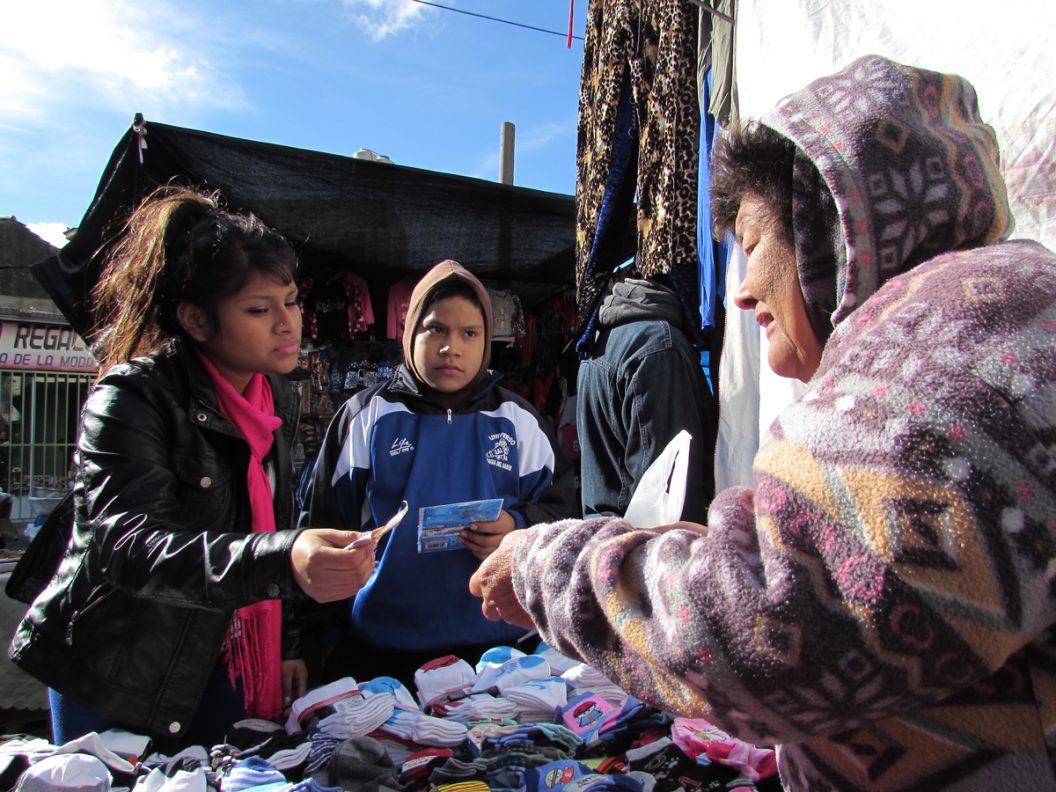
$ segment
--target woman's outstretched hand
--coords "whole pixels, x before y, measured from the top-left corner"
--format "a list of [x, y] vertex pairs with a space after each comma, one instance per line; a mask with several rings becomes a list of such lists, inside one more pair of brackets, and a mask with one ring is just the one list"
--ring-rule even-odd
[[534, 628], [534, 624], [517, 599], [512, 582], [512, 574], [513, 562], [522, 541], [527, 538], [527, 531], [517, 530], [506, 534], [497, 548], [485, 559], [469, 581], [470, 592], [475, 596], [482, 597], [482, 614], [492, 622], [501, 619], [515, 625], [529, 629]]
[[492, 522], [474, 522], [460, 532], [460, 538], [467, 549], [480, 560], [484, 560], [494, 553], [505, 536], [516, 528], [514, 517], [502, 509], [497, 519]]
[[[291, 556], [291, 564], [295, 580], [300, 588], [310, 597], [318, 602], [323, 603], [346, 599], [355, 596], [366, 583], [373, 571], [375, 560], [375, 543], [369, 539], [370, 534], [336, 529], [307, 529], [299, 534], [293, 545]], [[365, 536], [368, 540], [363, 545], [352, 548], [347, 547]]]

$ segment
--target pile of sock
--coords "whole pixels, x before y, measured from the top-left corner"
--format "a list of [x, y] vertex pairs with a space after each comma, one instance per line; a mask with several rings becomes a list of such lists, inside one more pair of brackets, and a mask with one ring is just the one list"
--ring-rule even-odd
[[295, 701], [285, 725], [250, 718], [233, 725], [226, 743], [208, 748], [193, 746], [171, 758], [154, 753], [141, 758], [145, 745], [110, 735], [91, 735], [67, 746], [38, 750], [12, 740], [7, 754], [0, 744], [0, 773], [21, 777], [19, 792], [62, 789], [106, 792], [120, 786], [135, 792], [321, 792], [349, 789], [412, 792], [534, 792], [538, 790], [657, 792], [694, 789], [718, 792], [778, 790], [774, 751], [741, 742], [702, 719], [675, 718], [624, 693], [593, 668], [560, 656], [545, 646], [532, 656], [510, 647], [494, 647], [473, 664], [454, 656], [441, 657], [417, 669], [415, 694], [393, 677], [382, 676], [361, 682], [349, 677], [314, 689]]

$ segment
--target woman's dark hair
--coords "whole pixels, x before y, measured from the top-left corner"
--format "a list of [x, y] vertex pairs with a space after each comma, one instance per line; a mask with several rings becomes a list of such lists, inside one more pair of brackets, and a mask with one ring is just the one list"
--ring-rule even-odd
[[792, 141], [764, 125], [751, 121], [732, 125], [719, 136], [711, 157], [711, 182], [710, 189], [713, 232], [718, 238], [733, 230], [742, 199], [747, 194], [755, 194], [764, 200], [773, 210], [787, 241], [793, 240], [793, 167], [795, 156], [795, 146]]
[[441, 300], [453, 297], [461, 297], [470, 301], [480, 310], [482, 317], [486, 315], [477, 293], [470, 284], [457, 277], [450, 277], [440, 283], [428, 293], [421, 310], [421, 314], [423, 318], [430, 307]]
[[162, 186], [145, 198], [128, 218], [116, 243], [107, 254], [100, 279], [92, 290], [92, 304], [98, 341], [95, 352], [103, 372], [112, 364], [157, 350], [168, 341], [184, 334], [175, 312], [182, 301], [203, 309], [215, 330], [217, 326], [219, 301], [240, 291], [254, 274], [261, 273], [290, 284], [297, 269], [296, 255], [286, 239], [251, 214], [237, 214], [222, 210], [217, 193], [208, 194], [184, 187]]

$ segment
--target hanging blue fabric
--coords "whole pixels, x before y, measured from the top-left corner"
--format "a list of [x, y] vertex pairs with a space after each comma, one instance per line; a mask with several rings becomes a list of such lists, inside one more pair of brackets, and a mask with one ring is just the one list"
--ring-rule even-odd
[[[613, 262], [599, 262], [603, 245], [616, 230], [610, 228], [613, 216], [623, 205], [633, 201], [634, 187], [637, 171], [638, 130], [630, 87], [630, 79], [628, 75], [624, 81], [617, 111], [609, 171], [590, 250], [582, 278], [584, 282], [588, 279], [606, 277], [611, 273]], [[576, 350], [581, 360], [591, 357], [600, 298], [591, 309], [590, 318], [583, 333], [576, 343]]]
[[700, 159], [698, 182], [698, 226], [697, 231], [698, 265], [700, 293], [701, 330], [710, 331], [715, 326], [715, 304], [720, 298], [725, 306], [725, 279], [729, 248], [725, 241], [716, 243], [712, 238], [710, 203], [710, 157], [719, 129], [714, 116], [706, 110], [710, 103], [712, 73], [709, 67], [704, 82], [701, 100]]

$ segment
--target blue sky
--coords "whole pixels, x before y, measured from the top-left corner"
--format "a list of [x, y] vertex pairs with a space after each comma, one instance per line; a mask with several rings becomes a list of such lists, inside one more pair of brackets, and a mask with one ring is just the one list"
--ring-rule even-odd
[[[179, 0], [42, 0], [11, 2], [5, 4], [0, 32], [0, 216], [15, 216], [54, 244], [61, 244], [61, 231], [80, 222], [112, 150], [139, 111], [150, 121], [350, 156], [363, 146], [405, 165], [497, 181], [501, 122], [516, 124], [515, 185], [571, 194], [575, 186], [576, 123], [582, 40], [566, 47], [570, 0], [434, 0], [439, 4], [561, 33], [551, 35], [403, 0]], [[582, 37], [587, 0], [577, 0], [573, 20], [573, 35]]]

